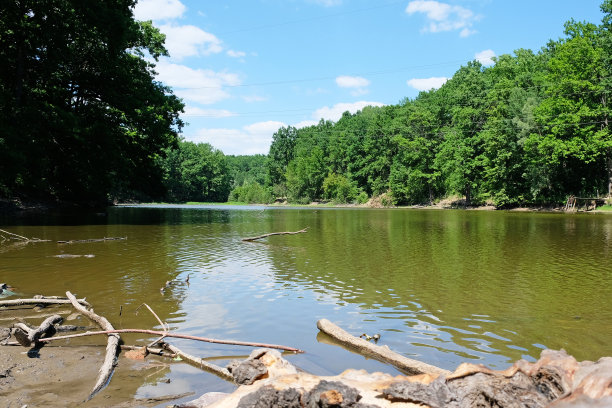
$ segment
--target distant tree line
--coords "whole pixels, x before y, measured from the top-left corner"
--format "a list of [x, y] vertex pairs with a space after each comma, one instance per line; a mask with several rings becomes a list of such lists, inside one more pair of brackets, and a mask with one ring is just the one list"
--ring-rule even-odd
[[607, 0], [600, 6], [605, 15], [601, 25], [572, 21], [565, 24], [565, 38], [550, 42], [537, 53], [522, 49], [496, 58], [493, 66], [485, 67], [475, 60], [463, 66], [439, 89], [421, 93], [414, 99], [406, 99], [397, 105], [365, 108], [355, 114], [345, 113], [337, 122], [321, 121], [317, 125], [305, 128], [282, 128], [274, 135], [268, 158], [269, 183], [277, 196], [286, 196], [291, 201], [333, 200], [339, 202], [357, 202], [382, 193], [395, 204], [419, 204], [454, 195], [463, 196], [467, 204], [490, 202], [500, 207], [524, 204], [560, 203], [570, 194], [583, 196], [608, 195], [612, 186], [612, 135], [610, 131], [610, 92], [612, 88], [612, 1]]
[[549, 43], [538, 52], [522, 49], [495, 58], [495, 64], [487, 68], [475, 60], [460, 68], [443, 86], [390, 106], [368, 107], [354, 114], [347, 112], [336, 122], [322, 120], [316, 125], [304, 128], [282, 127], [274, 134], [268, 155], [228, 156], [208, 144], [180, 141], [182, 103], [170, 90], [154, 80], [154, 64], [144, 57], [146, 52], [155, 59], [166, 54], [163, 35], [148, 22], [135, 22], [132, 14], [133, 0], [110, 0], [93, 4], [70, 0], [8, 2], [0, 13], [0, 195], [88, 202], [133, 199], [162, 199], [175, 202], [210, 201], [270, 202], [280, 198], [299, 203], [322, 199], [340, 203], [363, 202], [381, 194], [390, 204], [425, 204], [450, 196], [461, 196], [468, 205], [489, 202], [501, 207], [525, 204], [561, 203], [571, 194], [580, 196], [609, 195], [612, 188], [612, 135], [609, 128], [612, 81], [612, 0], [605, 0], [600, 7], [604, 15], [601, 25], [571, 20], [565, 24], [565, 37]]

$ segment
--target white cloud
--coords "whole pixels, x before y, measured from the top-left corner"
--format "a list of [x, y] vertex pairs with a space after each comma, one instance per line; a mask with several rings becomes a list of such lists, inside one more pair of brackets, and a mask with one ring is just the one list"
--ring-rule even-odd
[[183, 116], [215, 118], [223, 118], [235, 116], [236, 114], [228, 110], [216, 109], [205, 109], [188, 105], [185, 106], [185, 107]]
[[370, 85], [370, 81], [365, 78], [361, 77], [353, 76], [338, 76], [336, 79], [336, 83], [339, 87], [350, 88], [362, 88], [366, 87]]
[[173, 59], [179, 60], [185, 57], [194, 56], [208, 55], [221, 52], [223, 49], [221, 42], [215, 35], [204, 31], [198, 27], [191, 25], [187, 25], [179, 26], [171, 24], [165, 24], [158, 27], [166, 36], [165, 45]]
[[460, 6], [452, 5], [431, 0], [415, 0], [410, 2], [405, 10], [407, 14], [422, 13], [426, 15], [429, 24], [422, 31], [435, 33], [439, 32], [460, 30], [460, 37], [466, 37], [477, 32], [471, 28], [476, 20], [477, 22], [481, 17], [475, 14], [470, 10]]
[[196, 69], [162, 60], [157, 65], [155, 69], [158, 72], [157, 79], [169, 86], [173, 88], [176, 95], [186, 100], [204, 104], [211, 104], [219, 101], [228, 98], [229, 94], [222, 88], [225, 86], [235, 86], [240, 84], [240, 78], [235, 74], [224, 72], [217, 72], [210, 70]]
[[227, 53], [228, 56], [234, 58], [242, 58], [246, 56], [246, 53], [242, 51], [228, 50]]
[[368, 93], [366, 87], [370, 85], [370, 81], [366, 78], [355, 76], [338, 76], [336, 79], [336, 83], [339, 87], [352, 89], [351, 94], [353, 96], [358, 96], [363, 95]]
[[307, 127], [313, 126], [318, 124], [318, 122], [313, 120], [305, 120], [292, 125], [294, 127], [298, 129], [302, 128]]
[[384, 106], [384, 104], [379, 102], [358, 101], [353, 103], [338, 103], [331, 107], [326, 106], [316, 110], [312, 117], [316, 120], [323, 119], [333, 121], [339, 120], [344, 112], [348, 111], [353, 114], [367, 106]]
[[482, 51], [475, 54], [475, 59], [481, 63], [482, 65], [487, 66], [493, 65], [495, 63], [492, 58], [496, 56], [495, 52], [491, 49], [487, 49]]
[[420, 91], [427, 91], [433, 89], [437, 89], [441, 87], [449, 78], [443, 77], [431, 77], [429, 78], [414, 78], [407, 81], [408, 85]]
[[240, 155], [267, 154], [272, 141], [272, 136], [280, 127], [287, 126], [284, 122], [266, 121], [264, 122], [259, 122], [244, 126], [240, 129], [201, 129], [193, 136], [186, 136], [186, 140], [198, 143], [204, 142], [209, 143], [220, 150], [225, 154]]
[[181, 17], [186, 10], [186, 6], [178, 0], [139, 0], [134, 8], [134, 15], [136, 19], [141, 21], [152, 20], [162, 20], [173, 19]]

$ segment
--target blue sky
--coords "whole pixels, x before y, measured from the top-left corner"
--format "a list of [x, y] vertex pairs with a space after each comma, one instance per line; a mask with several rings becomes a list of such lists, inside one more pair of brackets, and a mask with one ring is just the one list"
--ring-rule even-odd
[[242, 0], [226, 1], [166, 0], [140, 0], [135, 9], [135, 17], [140, 20], [151, 20], [165, 35], [170, 57], [160, 59], [157, 65], [158, 79], [171, 87], [186, 103], [183, 134], [184, 140], [209, 143], [227, 154], [267, 154], [273, 133], [280, 127], [289, 125], [300, 127], [317, 123], [321, 118], [335, 121], [347, 110], [354, 112], [368, 105], [396, 104], [406, 97], [413, 98], [422, 90], [438, 87], [462, 65], [476, 58], [489, 65], [493, 56], [510, 53], [519, 48], [538, 50], [550, 40], [563, 37], [563, 23], [571, 18], [600, 24], [600, 0], [450, 0], [443, 1], [409, 0]]

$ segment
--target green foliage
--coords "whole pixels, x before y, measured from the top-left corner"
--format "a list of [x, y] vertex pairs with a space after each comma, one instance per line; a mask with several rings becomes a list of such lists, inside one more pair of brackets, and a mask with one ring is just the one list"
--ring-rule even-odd
[[5, 2], [0, 12], [0, 184], [8, 194], [34, 198], [49, 198], [85, 203], [105, 203], [108, 199], [133, 197], [142, 194], [158, 197], [162, 192], [161, 175], [155, 159], [164, 149], [175, 144], [183, 123], [178, 116], [184, 105], [170, 90], [154, 80], [153, 64], [141, 57], [146, 49], [154, 58], [167, 53], [163, 46], [164, 36], [149, 23], [139, 23], [134, 20], [132, 10], [135, 2], [128, 0], [112, 0], [100, 2], [86, 2], [74, 0], [26, 0]]
[[330, 173], [323, 181], [323, 197], [328, 200], [338, 203], [349, 203], [354, 201], [357, 197], [357, 189], [346, 176], [334, 173]]
[[257, 182], [248, 182], [240, 186], [234, 188], [229, 195], [229, 201], [233, 201], [252, 204], [268, 204], [274, 201], [274, 199], [271, 188], [264, 186]]
[[230, 155], [226, 156], [228, 166], [233, 188], [246, 184], [255, 183], [262, 185], [266, 184], [267, 178], [267, 159], [265, 155], [258, 154], [256, 155], [240, 155], [236, 156]]
[[222, 152], [205, 143], [196, 144], [191, 142], [180, 142], [177, 149], [171, 149], [166, 152], [166, 158], [162, 160], [160, 164], [163, 171], [163, 178], [168, 200], [174, 202], [198, 201], [217, 202], [227, 201], [230, 190], [230, 178], [226, 160]]

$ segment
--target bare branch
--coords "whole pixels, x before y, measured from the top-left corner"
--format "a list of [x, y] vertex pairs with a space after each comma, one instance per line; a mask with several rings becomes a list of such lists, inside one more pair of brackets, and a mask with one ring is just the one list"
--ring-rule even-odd
[[[87, 400], [91, 399], [94, 395], [106, 386], [112, 375], [113, 370], [116, 363], [116, 356], [120, 339], [118, 335], [108, 335], [105, 359], [103, 364], [100, 369], [97, 381]], [[110, 331], [115, 330], [108, 320], [103, 317], [96, 314], [92, 311], [87, 310], [83, 306], [79, 304], [77, 300], [71, 292], [67, 291], [66, 294], [70, 300], [75, 309], [93, 321], [104, 330]]]
[[307, 227], [303, 229], [298, 231], [292, 232], [277, 232], [269, 233], [254, 237], [247, 238], [243, 238], [242, 241], [252, 241], [256, 240], [275, 235], [292, 235], [302, 233], [306, 233], [308, 228], [309, 227]]

